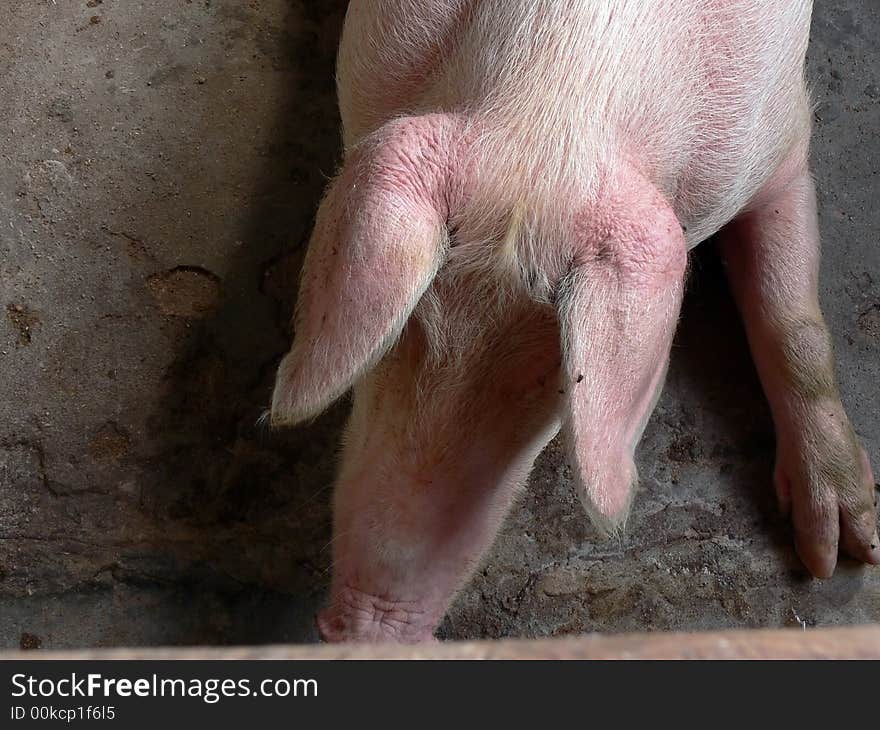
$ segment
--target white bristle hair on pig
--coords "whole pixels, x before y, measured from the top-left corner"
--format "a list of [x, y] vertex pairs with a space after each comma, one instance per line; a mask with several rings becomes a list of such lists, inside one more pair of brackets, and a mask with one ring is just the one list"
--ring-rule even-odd
[[813, 4], [802, 0], [351, 0], [338, 56], [338, 94], [343, 125], [344, 162], [323, 197], [302, 271], [292, 349], [280, 364], [270, 413], [274, 426], [306, 422], [353, 388], [353, 404], [335, 489], [332, 585], [328, 604], [317, 617], [325, 641], [430, 641], [452, 598], [479, 565], [539, 453], [561, 429], [580, 495], [593, 521], [607, 532], [619, 530], [627, 516], [637, 478], [633, 453], [662, 387], [681, 305], [689, 250], [716, 233], [777, 431], [777, 464], [774, 479], [781, 507], [791, 516], [798, 553], [811, 574], [826, 578], [834, 571], [839, 549], [866, 563], [880, 564], [873, 475], [838, 394], [831, 343], [818, 300], [819, 237], [814, 186], [808, 164], [812, 110], [803, 72]]

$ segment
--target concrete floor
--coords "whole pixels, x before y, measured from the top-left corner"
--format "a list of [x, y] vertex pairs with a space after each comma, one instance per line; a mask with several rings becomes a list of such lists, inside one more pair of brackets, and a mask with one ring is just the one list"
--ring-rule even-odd
[[[0, 646], [60, 647], [171, 644], [220, 644], [315, 640], [311, 618], [328, 584], [331, 481], [344, 403], [307, 428], [272, 435], [254, 425], [269, 396], [274, 368], [287, 346], [294, 285], [316, 203], [339, 150], [332, 67], [345, 2], [293, 0], [27, 0], [6, 6], [0, 36], [0, 590]], [[603, 543], [588, 527], [555, 444], [546, 452], [487, 563], [452, 609], [440, 632], [446, 638], [550, 635], [573, 632], [880, 622], [880, 572], [845, 563], [830, 582], [810, 582], [793, 554], [788, 526], [776, 516], [770, 481], [773, 452], [772, 427], [713, 250], [699, 249], [668, 384], [638, 455], [643, 482], [625, 540]], [[844, 400], [876, 467], [880, 466], [880, 212], [880, 55], [875, 0], [817, 3], [809, 70], [818, 104], [814, 154], [824, 235], [823, 301], [836, 338]]]

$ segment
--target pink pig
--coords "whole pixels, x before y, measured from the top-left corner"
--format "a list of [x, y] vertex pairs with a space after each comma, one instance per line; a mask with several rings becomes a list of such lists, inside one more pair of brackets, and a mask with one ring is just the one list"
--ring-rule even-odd
[[321, 204], [302, 276], [293, 348], [280, 365], [272, 406], [273, 424], [293, 424], [312, 418], [353, 386], [355, 398], [335, 493], [334, 564], [330, 602], [317, 619], [326, 640], [429, 640], [455, 593], [479, 564], [540, 450], [562, 429], [586, 511], [611, 532], [625, 521], [637, 478], [632, 455], [661, 389], [682, 298], [689, 249], [717, 232], [775, 423], [779, 443], [775, 482], [781, 506], [793, 519], [798, 553], [814, 576], [832, 575], [840, 548], [863, 562], [880, 564], [871, 468], [839, 400], [830, 339], [816, 295], [819, 249], [815, 193], [808, 167], [811, 108], [802, 73], [812, 10], [810, 0], [351, 0], [338, 60], [338, 89], [344, 130], [345, 162]]

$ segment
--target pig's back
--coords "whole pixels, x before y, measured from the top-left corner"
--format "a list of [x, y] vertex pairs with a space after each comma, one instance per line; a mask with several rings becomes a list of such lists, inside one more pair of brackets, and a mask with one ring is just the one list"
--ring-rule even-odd
[[351, 1], [339, 61], [339, 93], [347, 147], [395, 116], [439, 111], [461, 114], [477, 132], [482, 192], [509, 201], [551, 201], [589, 196], [607, 171], [625, 164], [636, 164], [673, 205], [693, 244], [713, 233], [747, 203], [806, 130], [809, 118], [802, 76], [811, 9], [810, 0], [671, 0], [661, 3], [638, 0], [443, 0], [426, 4], [413, 0]]

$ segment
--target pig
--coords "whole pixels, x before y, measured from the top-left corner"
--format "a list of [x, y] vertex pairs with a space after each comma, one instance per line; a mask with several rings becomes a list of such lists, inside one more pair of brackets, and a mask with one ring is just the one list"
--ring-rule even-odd
[[316, 622], [325, 641], [430, 641], [450, 602], [480, 563], [539, 453], [561, 430], [580, 497], [590, 518], [608, 534], [623, 528], [637, 481], [634, 451], [663, 384], [682, 299], [690, 249], [716, 234], [774, 421], [778, 443], [774, 484], [781, 508], [791, 517], [797, 553], [814, 577], [832, 576], [840, 549], [863, 563], [880, 564], [873, 475], [837, 392], [831, 340], [818, 299], [819, 240], [816, 199], [808, 161], [812, 113], [803, 71], [813, 4], [806, 0], [351, 0], [344, 25], [336, 69], [345, 159], [320, 204], [300, 280], [292, 347], [279, 366], [270, 408], [276, 427], [310, 420], [352, 388], [353, 403], [335, 487], [332, 586]]

